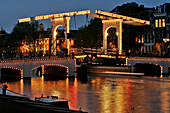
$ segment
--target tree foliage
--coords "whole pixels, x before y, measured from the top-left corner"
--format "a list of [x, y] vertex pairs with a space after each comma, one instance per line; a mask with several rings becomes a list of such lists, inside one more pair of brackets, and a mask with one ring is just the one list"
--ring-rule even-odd
[[129, 3], [121, 5], [123, 6], [118, 6], [111, 11], [111, 13], [117, 13], [123, 15], [137, 18], [146, 20], [150, 20], [150, 19], [149, 17], [153, 14], [148, 10], [155, 9], [153, 8], [144, 8], [144, 5], [140, 5], [135, 2], [131, 2]]
[[37, 34], [36, 30], [37, 31], [38, 31], [39, 25], [38, 21], [34, 21], [30, 23], [26, 22], [27, 23], [17, 23], [14, 27], [11, 34], [9, 36], [7, 40], [8, 40], [8, 46], [9, 46], [13, 49], [15, 49], [22, 45], [22, 41], [24, 40], [26, 41], [28, 45], [34, 41]]
[[[82, 44], [83, 41], [83, 47], [101, 47], [102, 45], [103, 36], [102, 27], [102, 20], [94, 18], [95, 19], [91, 19], [88, 25], [89, 26], [84, 26], [79, 29], [76, 37], [78, 41], [78, 44]], [[139, 6], [137, 3], [133, 2], [125, 4], [121, 5], [123, 6], [118, 6], [110, 12], [114, 13], [117, 11], [118, 14], [134, 17], [142, 19], [149, 20], [149, 13], [147, 8], [143, 8], [145, 7], [142, 5]], [[126, 52], [129, 49], [138, 49], [136, 45], [135, 46], [136, 42], [135, 42], [136, 37], [141, 36], [144, 34], [144, 27], [142, 26], [135, 26], [131, 25], [123, 24], [123, 38], [122, 42], [123, 44], [123, 48]], [[110, 41], [111, 42], [115, 44], [113, 45], [117, 45], [117, 41], [116, 30], [112, 28], [108, 30], [108, 46]]]
[[[148, 8], [144, 8], [144, 5], [140, 5], [135, 2], [130, 2], [132, 3], [123, 4], [122, 6], [118, 6], [111, 11], [111, 13], [117, 13], [123, 15], [137, 18], [146, 20], [150, 20], [151, 13], [148, 10]], [[136, 37], [141, 36], [144, 34], [144, 30], [146, 26], [135, 26], [131, 25], [123, 24], [123, 37], [122, 41], [123, 45], [123, 48], [126, 52], [129, 49], [136, 49], [137, 51], [138, 47], [137, 45], [136, 47], [136, 42], [135, 42]]]
[[91, 19], [88, 25], [89, 26], [84, 26], [80, 28], [79, 27], [78, 34], [76, 35], [77, 41], [78, 41], [76, 46], [91, 47], [96, 47], [101, 46], [102, 40], [102, 23], [100, 19], [98, 19], [94, 18], [96, 19]]
[[156, 43], [154, 46], [155, 50], [160, 57], [161, 54], [161, 49], [162, 51], [161, 47], [161, 43]]

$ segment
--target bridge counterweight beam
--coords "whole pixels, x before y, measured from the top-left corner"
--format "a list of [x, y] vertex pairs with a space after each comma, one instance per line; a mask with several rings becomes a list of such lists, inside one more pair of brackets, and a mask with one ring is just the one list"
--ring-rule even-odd
[[66, 16], [64, 17], [68, 16], [66, 17], [77, 15], [84, 15], [92, 13], [91, 12], [91, 10], [85, 10], [87, 11], [82, 11], [70, 12], [64, 13], [54, 14], [46, 15], [31, 17], [19, 19], [18, 20], [19, 23], [32, 21], [35, 20], [39, 20], [50, 19], [63, 17]]

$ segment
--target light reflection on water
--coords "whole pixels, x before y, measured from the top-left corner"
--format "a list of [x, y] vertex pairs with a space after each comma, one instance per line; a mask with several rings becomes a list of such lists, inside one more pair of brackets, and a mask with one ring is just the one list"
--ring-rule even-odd
[[[59, 96], [59, 98], [63, 98], [71, 100], [69, 104], [71, 109], [81, 109], [90, 113], [126, 113], [130, 112], [137, 113], [148, 113], [155, 112], [153, 113], [162, 112], [170, 112], [170, 78], [146, 78], [118, 77], [120, 76], [114, 77], [93, 76], [89, 76], [89, 81], [86, 83], [82, 83], [75, 78], [75, 79], [68, 78], [65, 80], [45, 81], [43, 77], [41, 78], [33, 78], [30, 80], [23, 80], [12, 82], [6, 82], [8, 89], [21, 94], [28, 95], [33, 101], [35, 97], [39, 97], [42, 93], [45, 96], [50, 96], [52, 95]], [[1, 85], [5, 83], [0, 83]]]

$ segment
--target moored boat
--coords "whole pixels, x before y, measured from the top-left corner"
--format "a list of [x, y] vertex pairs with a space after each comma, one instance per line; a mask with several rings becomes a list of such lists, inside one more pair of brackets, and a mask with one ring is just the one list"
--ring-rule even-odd
[[53, 105], [57, 107], [64, 108], [68, 108], [69, 110], [68, 101], [69, 100], [62, 99], [64, 98], [60, 99], [56, 96], [51, 96], [51, 99], [49, 96], [45, 97], [44, 98], [42, 94], [42, 96], [37, 98], [38, 97], [35, 97], [35, 101], [38, 102], [47, 103]]

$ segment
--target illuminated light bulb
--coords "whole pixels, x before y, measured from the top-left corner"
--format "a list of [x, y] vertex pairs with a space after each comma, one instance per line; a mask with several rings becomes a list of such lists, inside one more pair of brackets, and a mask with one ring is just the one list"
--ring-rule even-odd
[[120, 33], [116, 32], [116, 36], [120, 35], [118, 34]]

